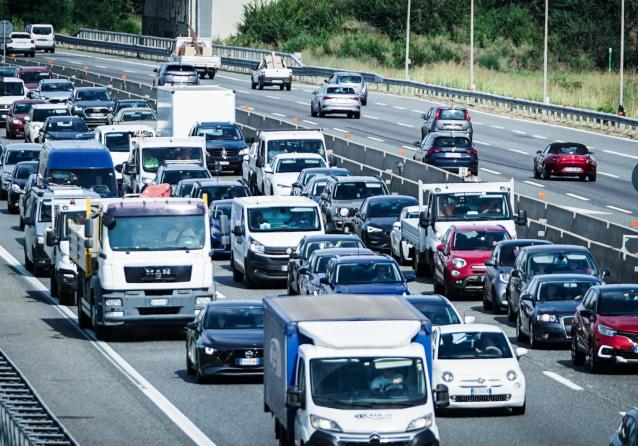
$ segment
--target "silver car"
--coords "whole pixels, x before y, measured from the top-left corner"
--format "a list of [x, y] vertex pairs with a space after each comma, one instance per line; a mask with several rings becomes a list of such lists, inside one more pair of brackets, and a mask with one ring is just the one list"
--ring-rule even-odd
[[69, 101], [73, 95], [74, 87], [73, 83], [71, 81], [64, 79], [44, 79], [39, 82], [37, 89], [33, 90], [28, 93], [28, 97], [34, 99], [41, 99], [46, 100], [50, 103], [61, 103]]
[[158, 68], [154, 68], [155, 76], [153, 82], [153, 86], [173, 85], [177, 84], [184, 85], [199, 85], [199, 76], [194, 66], [189, 64], [183, 64], [176, 62], [168, 62], [163, 64]]
[[336, 72], [325, 82], [329, 84], [338, 85], [346, 87], [352, 87], [360, 98], [362, 107], [367, 105], [368, 97], [368, 89], [367, 84], [360, 73], [350, 72]]
[[311, 114], [313, 117], [318, 116], [323, 117], [327, 114], [331, 114], [336, 113], [345, 114], [350, 118], [359, 119], [361, 114], [361, 102], [353, 87], [346, 87], [338, 85], [325, 84], [317, 91], [313, 92], [313, 97], [311, 103]]

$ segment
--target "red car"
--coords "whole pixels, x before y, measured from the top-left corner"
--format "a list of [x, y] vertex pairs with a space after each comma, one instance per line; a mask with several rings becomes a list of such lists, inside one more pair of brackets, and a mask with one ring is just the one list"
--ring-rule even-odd
[[553, 143], [547, 146], [544, 151], [538, 151], [534, 159], [534, 177], [539, 178], [548, 179], [552, 176], [576, 176], [583, 181], [587, 179], [592, 182], [596, 181], [597, 163], [593, 156], [595, 154], [589, 151], [587, 147], [583, 144], [566, 142], [567, 143]]
[[572, 364], [577, 365], [583, 365], [589, 356], [589, 369], [594, 373], [601, 371], [605, 365], [638, 363], [638, 284], [618, 284], [592, 286], [585, 295], [577, 308], [572, 326], [572, 343], [571, 348]]
[[434, 261], [434, 280], [435, 292], [444, 294], [449, 298], [453, 298], [460, 294], [481, 294], [483, 290], [483, 283], [486, 270], [485, 262], [489, 259], [496, 244], [501, 241], [511, 239], [510, 235], [504, 227], [497, 225], [467, 225], [465, 226], [451, 226], [445, 234], [437, 249]]
[[18, 75], [24, 82], [25, 86], [28, 90], [32, 90], [37, 88], [40, 80], [52, 78], [52, 74], [51, 70], [47, 67], [35, 66], [30, 66], [28, 67], [21, 67], [19, 71]]
[[6, 137], [9, 139], [13, 139], [21, 137], [24, 137], [24, 132], [25, 120], [34, 104], [43, 104], [47, 102], [40, 100], [25, 99], [15, 101], [11, 106], [7, 114], [5, 119]]

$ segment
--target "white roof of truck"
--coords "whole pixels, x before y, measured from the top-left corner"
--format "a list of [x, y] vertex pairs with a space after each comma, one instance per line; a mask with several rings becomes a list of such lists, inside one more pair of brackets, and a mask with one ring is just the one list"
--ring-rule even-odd
[[198, 146], [205, 147], [205, 137], [192, 136], [190, 137], [183, 137], [179, 138], [171, 137], [163, 137], [137, 138], [133, 139], [133, 144], [137, 144], [140, 148], [159, 147], [189, 147]]
[[240, 203], [242, 206], [252, 208], [260, 207], [283, 206], [309, 206], [318, 207], [318, 204], [313, 200], [306, 197], [296, 196], [253, 196], [249, 197], [234, 198], [234, 201]]
[[282, 140], [299, 139], [301, 140], [306, 139], [310, 139], [314, 140], [319, 139], [324, 140], [324, 133], [320, 130], [299, 130], [281, 131], [275, 130], [273, 131], [263, 131], [259, 132], [259, 137], [266, 140]]
[[449, 183], [427, 184], [422, 184], [422, 191], [429, 191], [432, 193], [456, 193], [479, 192], [506, 192], [512, 189], [512, 182], [486, 182], [484, 183]]
[[145, 125], [135, 124], [133, 121], [129, 124], [109, 125], [98, 126], [95, 130], [103, 133], [120, 132], [130, 132], [143, 131], [150, 132], [155, 135], [155, 129], [149, 126]]
[[388, 321], [379, 320], [375, 321], [336, 321], [302, 322], [298, 323], [299, 331], [312, 340], [315, 346], [337, 349], [353, 349], [357, 348], [366, 349], [396, 348], [410, 344], [421, 328], [421, 322], [416, 320], [394, 320]]

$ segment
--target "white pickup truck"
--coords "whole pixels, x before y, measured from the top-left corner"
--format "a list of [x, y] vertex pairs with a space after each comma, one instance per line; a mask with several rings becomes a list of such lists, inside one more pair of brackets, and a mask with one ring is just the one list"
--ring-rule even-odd
[[288, 68], [285, 63], [283, 57], [273, 52], [265, 56], [259, 64], [253, 69], [251, 80], [251, 88], [263, 90], [264, 86], [279, 86], [280, 90], [286, 88], [287, 92], [291, 90], [292, 80], [292, 69]]
[[221, 58], [213, 53], [212, 39], [208, 38], [197, 38], [195, 42], [191, 37], [177, 37], [175, 40], [175, 51], [172, 58], [176, 62], [193, 65], [201, 78], [205, 78], [207, 74], [210, 79], [214, 79], [216, 73], [221, 67]]
[[502, 225], [509, 233], [511, 238], [517, 238], [515, 225], [527, 225], [527, 212], [519, 209], [518, 214], [514, 214], [514, 185], [513, 180], [509, 182], [424, 184], [419, 181], [419, 219], [407, 218], [401, 221], [401, 238], [413, 246], [413, 263], [416, 274], [422, 276], [433, 270], [434, 255], [443, 236], [449, 227], [456, 224], [469, 225]]

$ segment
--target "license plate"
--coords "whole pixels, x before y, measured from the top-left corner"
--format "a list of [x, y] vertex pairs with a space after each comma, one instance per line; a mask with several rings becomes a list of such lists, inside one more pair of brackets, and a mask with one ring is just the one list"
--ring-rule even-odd
[[283, 81], [281, 80], [273, 80], [272, 83], [283, 83]]
[[470, 391], [470, 395], [484, 395], [491, 394], [491, 389], [487, 388], [471, 388]]
[[260, 365], [261, 363], [261, 358], [241, 358], [237, 359], [237, 364], [241, 366], [253, 366]]
[[444, 153], [444, 157], [447, 158], [461, 158], [463, 155], [461, 153], [447, 152], [448, 153]]
[[563, 172], [567, 172], [580, 173], [582, 172], [582, 168], [574, 167], [567, 167], [563, 169]]
[[150, 304], [152, 306], [164, 306], [168, 304], [168, 299], [164, 298], [161, 298], [157, 299], [151, 299]]
[[445, 125], [444, 128], [449, 129], [460, 129], [463, 127], [460, 125]]
[[284, 265], [280, 267], [281, 271], [283, 272], [287, 272], [288, 270], [288, 265]]
[[219, 164], [223, 166], [224, 166], [231, 164], [227, 161], [219, 161]]

